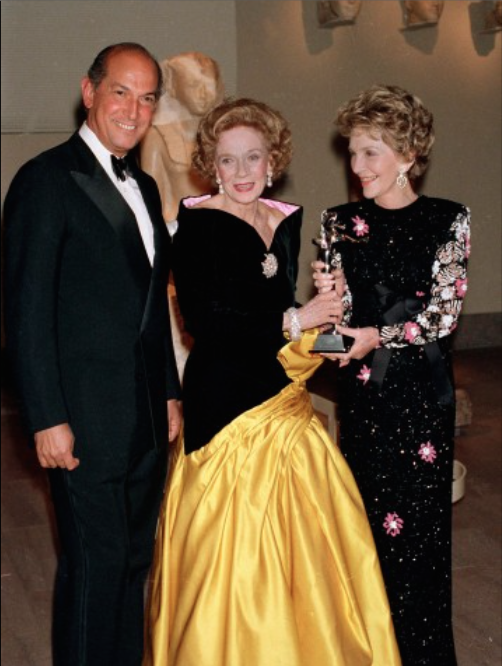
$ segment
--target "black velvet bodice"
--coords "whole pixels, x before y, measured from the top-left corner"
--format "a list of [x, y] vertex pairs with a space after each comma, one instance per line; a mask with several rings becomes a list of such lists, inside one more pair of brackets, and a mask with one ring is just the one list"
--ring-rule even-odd
[[[255, 229], [243, 220], [223, 211], [205, 207], [189, 208], [182, 201], [178, 218], [179, 227], [174, 238], [173, 271], [180, 309], [187, 329], [194, 339], [194, 344], [186, 365], [183, 386], [185, 426], [185, 449], [187, 453], [203, 446], [222, 428], [243, 412], [261, 403], [281, 390], [289, 381], [277, 358], [277, 352], [286, 342], [282, 330], [283, 313], [294, 304], [302, 211], [300, 207], [282, 220], [276, 230], [271, 246], [267, 248]], [[267, 253], [273, 253], [279, 263], [276, 275], [266, 278], [262, 265]]]

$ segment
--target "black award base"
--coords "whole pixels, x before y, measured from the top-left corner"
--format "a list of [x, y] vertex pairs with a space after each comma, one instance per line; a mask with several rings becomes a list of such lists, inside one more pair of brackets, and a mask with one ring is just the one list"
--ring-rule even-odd
[[343, 353], [347, 352], [350, 346], [347, 343], [347, 339], [335, 331], [331, 332], [327, 332], [319, 334], [315, 342], [311, 353]]

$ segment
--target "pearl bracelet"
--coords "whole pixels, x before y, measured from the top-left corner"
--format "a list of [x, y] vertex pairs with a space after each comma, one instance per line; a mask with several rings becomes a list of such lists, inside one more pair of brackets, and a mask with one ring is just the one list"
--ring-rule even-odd
[[297, 341], [301, 339], [302, 335], [302, 329], [299, 318], [298, 313], [296, 308], [290, 307], [286, 312], [290, 319], [289, 329], [290, 339], [293, 341]]

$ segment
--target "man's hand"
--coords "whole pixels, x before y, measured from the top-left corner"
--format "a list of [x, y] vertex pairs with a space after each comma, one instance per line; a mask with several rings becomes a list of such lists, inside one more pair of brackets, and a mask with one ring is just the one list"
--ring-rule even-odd
[[177, 400], [167, 400], [168, 422], [168, 437], [170, 442], [176, 439], [181, 429], [182, 417], [181, 403]]
[[72, 431], [68, 423], [65, 423], [43, 430], [36, 432], [34, 437], [37, 454], [40, 465], [45, 468], [55, 468], [59, 467], [70, 471], [75, 469], [80, 464], [80, 460], [73, 456], [74, 443], [75, 439]]

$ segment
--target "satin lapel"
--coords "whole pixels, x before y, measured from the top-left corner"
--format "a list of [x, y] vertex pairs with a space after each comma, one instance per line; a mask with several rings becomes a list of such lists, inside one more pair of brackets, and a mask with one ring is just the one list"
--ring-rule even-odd
[[152, 185], [140, 171], [136, 175], [137, 181], [139, 186], [153, 226], [154, 236], [154, 246], [155, 252], [151, 276], [150, 289], [144, 314], [142, 328], [146, 327], [151, 314], [153, 314], [151, 308], [155, 306], [156, 285], [163, 284], [166, 291], [166, 299], [167, 297], [167, 256], [169, 239], [167, 229], [162, 216], [159, 196], [152, 189]]
[[91, 174], [77, 171], [71, 171], [72, 176], [81, 189], [89, 196], [115, 231], [121, 240], [128, 259], [132, 273], [138, 283], [143, 289], [147, 288], [151, 278], [151, 268], [136, 220], [133, 212], [96, 160], [94, 170]]

